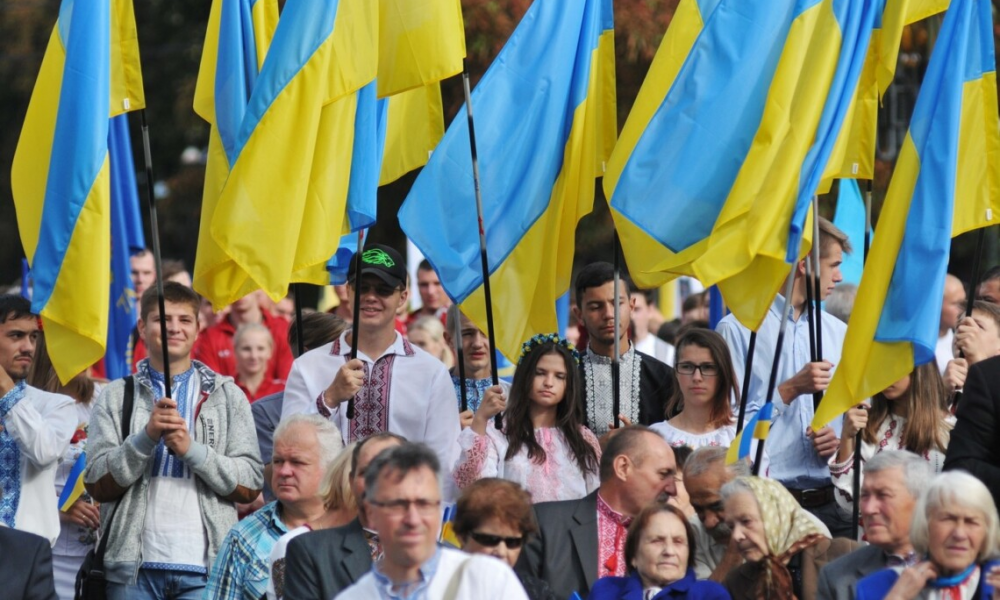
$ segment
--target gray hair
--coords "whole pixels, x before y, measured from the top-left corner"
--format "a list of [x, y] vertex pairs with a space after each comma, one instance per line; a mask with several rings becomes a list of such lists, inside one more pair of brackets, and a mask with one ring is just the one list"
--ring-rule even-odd
[[744, 493], [754, 494], [753, 490], [743, 477], [738, 477], [723, 485], [719, 492], [723, 503], [727, 502], [732, 497]]
[[824, 306], [824, 310], [828, 313], [847, 323], [851, 314], [856, 298], [858, 286], [851, 283], [844, 283], [837, 285], [825, 301]]
[[343, 448], [342, 436], [338, 428], [327, 419], [317, 414], [294, 414], [282, 420], [274, 431], [273, 438], [275, 443], [287, 435], [288, 430], [298, 425], [308, 425], [313, 428], [320, 450], [320, 463], [325, 474]]
[[371, 499], [377, 495], [378, 482], [383, 473], [396, 471], [405, 476], [411, 472], [425, 467], [431, 470], [440, 484], [440, 462], [436, 454], [425, 444], [412, 442], [405, 442], [398, 446], [381, 451], [369, 464], [365, 472], [365, 499]]
[[908, 451], [897, 450], [880, 452], [864, 463], [864, 474], [869, 475], [892, 469], [898, 469], [902, 472], [904, 483], [911, 496], [915, 499], [919, 498], [923, 489], [923, 483], [929, 480], [935, 475], [928, 461]]
[[929, 553], [929, 520], [935, 511], [952, 506], [957, 506], [982, 512], [985, 518], [985, 536], [977, 557], [978, 562], [997, 556], [1000, 539], [1000, 519], [990, 491], [980, 480], [963, 471], [950, 471], [936, 475], [919, 499], [915, 509], [910, 531], [910, 540], [916, 552], [923, 554]]
[[[683, 468], [683, 474], [685, 479], [705, 473], [715, 465], [725, 460], [728, 452], [728, 448], [716, 446], [705, 446], [695, 450], [687, 459]], [[736, 463], [725, 467], [731, 476], [735, 477], [751, 475], [747, 461], [741, 460]]]

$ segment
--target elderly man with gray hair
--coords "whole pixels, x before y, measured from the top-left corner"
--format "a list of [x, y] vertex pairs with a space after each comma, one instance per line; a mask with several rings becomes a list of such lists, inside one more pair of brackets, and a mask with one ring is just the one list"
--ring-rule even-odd
[[269, 580], [269, 558], [275, 542], [287, 532], [315, 520], [326, 511], [320, 489], [324, 475], [343, 447], [340, 431], [332, 422], [318, 415], [297, 414], [287, 418], [280, 423], [274, 434], [271, 487], [278, 500], [264, 506], [232, 528], [223, 542], [212, 568], [205, 595], [206, 600], [234, 600], [244, 598], [260, 598], [265, 596]]
[[503, 561], [484, 555], [472, 555], [437, 545], [437, 539], [442, 520], [441, 505], [440, 465], [437, 456], [428, 446], [418, 443], [405, 443], [380, 453], [366, 469], [364, 506], [371, 526], [377, 531], [383, 554], [369, 573], [337, 596], [337, 600], [368, 600], [376, 598], [417, 598], [461, 600], [528, 600], [515, 573]]
[[910, 536], [910, 529], [913, 513], [922, 489], [934, 474], [929, 462], [916, 455], [905, 451], [886, 451], [877, 454], [866, 463], [860, 497], [860, 507], [865, 536], [869, 544], [824, 566], [820, 573], [817, 594], [818, 600], [854, 600], [858, 581], [872, 573], [890, 566], [911, 566], [921, 559], [914, 551]]
[[725, 523], [725, 513], [720, 491], [722, 486], [738, 476], [750, 475], [749, 465], [743, 460], [731, 465], [725, 465], [727, 448], [707, 446], [695, 450], [685, 463], [683, 473], [685, 486], [696, 514], [690, 521], [694, 529], [696, 544], [696, 553], [693, 562], [697, 578], [722, 582], [730, 570], [742, 564], [743, 560], [737, 547], [730, 539], [731, 530]]

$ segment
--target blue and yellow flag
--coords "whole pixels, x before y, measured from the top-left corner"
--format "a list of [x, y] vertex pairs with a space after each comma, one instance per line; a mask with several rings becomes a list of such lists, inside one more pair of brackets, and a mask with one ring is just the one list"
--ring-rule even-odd
[[[498, 349], [509, 357], [516, 356], [522, 341], [539, 332], [556, 330], [555, 300], [569, 288], [577, 221], [592, 210], [595, 181], [615, 139], [615, 111], [613, 17], [611, 0], [536, 0], [473, 92], [484, 217]], [[454, 119], [437, 150], [419, 176], [399, 213], [401, 228], [435, 267], [448, 294], [460, 304], [464, 313], [485, 331], [486, 319], [475, 196], [467, 118]]]
[[60, 511], [65, 512], [82, 496], [85, 491], [84, 482], [84, 473], [86, 465], [86, 453], [83, 451], [74, 464], [69, 474], [66, 482], [59, 497], [58, 506]]
[[880, 217], [878, 233], [871, 248], [847, 331], [842, 360], [812, 423], [815, 429], [826, 424], [863, 399], [881, 391], [922, 364], [934, 359], [951, 236], [996, 222], [1000, 199], [1000, 140], [991, 5], [988, 0], [969, 0], [953, 3], [946, 16], [926, 73]]
[[[631, 275], [640, 287], [654, 288], [679, 275], [692, 275], [707, 285], [717, 284], [736, 318], [755, 330], [791, 267], [786, 260], [790, 225], [799, 198], [811, 198], [846, 113], [867, 52], [877, 8], [875, 0], [779, 0], [771, 2], [744, 2], [740, 0], [682, 0], [649, 72], [610, 161], [604, 183]], [[801, 245], [793, 241], [800, 254], [811, 241], [807, 238]]]
[[383, 98], [432, 84], [462, 72], [462, 59], [466, 56], [464, 27], [460, 0], [379, 0], [378, 98]]
[[260, 288], [276, 300], [285, 296], [290, 282], [301, 281], [325, 284], [328, 276], [324, 267], [336, 248], [341, 235], [352, 225], [345, 217], [355, 143], [355, 124], [360, 100], [368, 97], [358, 91], [376, 79], [379, 5], [368, 0], [289, 0], [285, 5], [265, 61], [253, 89], [230, 156], [231, 170], [211, 220], [210, 233], [223, 252], [238, 266], [238, 273], [210, 299], [217, 307], [234, 301], [249, 289]]
[[43, 320], [53, 365], [63, 383], [92, 365], [104, 355], [108, 332], [111, 248], [111, 224], [109, 160], [109, 118], [144, 106], [132, 0], [96, 0], [88, 2], [63, 1], [36, 82], [13, 161], [12, 187], [22, 245], [31, 264], [34, 283], [32, 308]]
[[193, 279], [194, 288], [218, 306], [220, 298], [235, 294], [240, 297], [255, 289], [240, 267], [228, 257], [209, 233], [221, 192], [229, 176], [231, 165], [235, 162], [239, 133], [249, 100], [275, 31], [278, 20], [278, 0], [213, 0], [194, 97], [194, 111], [211, 125], [209, 141], [198, 244]]
[[134, 167], [127, 114], [111, 118], [109, 140], [111, 247], [111, 271], [109, 321], [105, 362], [106, 376], [112, 380], [124, 377], [132, 372], [129, 360], [129, 342], [137, 317], [135, 290], [131, 276], [130, 255], [145, 248], [145, 241]]
[[741, 432], [735, 438], [727, 451], [726, 464], [733, 464], [751, 455], [752, 439], [762, 440], [766, 439], [773, 421], [773, 414], [774, 406], [772, 402], [766, 402], [758, 412], [754, 414]]

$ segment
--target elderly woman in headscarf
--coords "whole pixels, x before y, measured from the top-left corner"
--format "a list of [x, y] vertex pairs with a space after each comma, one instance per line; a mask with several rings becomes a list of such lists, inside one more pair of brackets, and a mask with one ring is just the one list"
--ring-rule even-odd
[[915, 551], [926, 559], [910, 567], [892, 567], [872, 574], [858, 582], [857, 600], [883, 599], [902, 600], [962, 600], [1000, 598], [996, 588], [1000, 581], [1000, 563], [989, 560], [997, 558], [1000, 529], [997, 510], [989, 491], [978, 479], [964, 472], [946, 472], [935, 477], [917, 502], [909, 535]]
[[843, 539], [832, 540], [828, 529], [816, 518], [803, 509], [786, 489], [776, 481], [751, 476], [736, 478], [722, 487], [721, 494], [725, 507], [726, 523], [732, 530], [731, 538], [746, 562], [729, 573], [723, 583], [735, 600], [811, 600], [815, 599], [819, 570], [826, 563], [856, 548], [858, 543]]

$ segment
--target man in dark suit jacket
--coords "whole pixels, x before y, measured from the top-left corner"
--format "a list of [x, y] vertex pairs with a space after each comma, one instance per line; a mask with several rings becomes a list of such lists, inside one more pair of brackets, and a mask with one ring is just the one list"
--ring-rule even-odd
[[[525, 546], [515, 569], [545, 580], [558, 598], [565, 599], [577, 591], [585, 598], [595, 581], [602, 576], [624, 574], [624, 535], [603, 540], [614, 549], [610, 556], [600, 556], [599, 504], [624, 518], [623, 527], [645, 506], [655, 501], [664, 502], [676, 493], [676, 463], [672, 449], [660, 435], [642, 426], [632, 426], [618, 430], [611, 438], [602, 456], [600, 468], [601, 485], [597, 491], [579, 500], [543, 503], [536, 505], [535, 510], [540, 532]], [[615, 573], [609, 569], [609, 565], [615, 566]]]
[[57, 600], [54, 585], [51, 548], [47, 540], [37, 535], [0, 526], [0, 572], [0, 596], [25, 600]]
[[[615, 302], [613, 265], [605, 262], [598, 262], [585, 266], [578, 274], [575, 283], [576, 303], [572, 310], [575, 318], [588, 335], [588, 346], [582, 350], [581, 373], [584, 388], [582, 412], [587, 426], [599, 436], [604, 436], [614, 422], [611, 366], [615, 340], [614, 313]], [[671, 367], [650, 356], [637, 351], [630, 342], [628, 334], [633, 303], [627, 281], [621, 280], [618, 289], [619, 319], [618, 337], [620, 354], [620, 413], [634, 424], [649, 425], [664, 420], [666, 404], [673, 392], [673, 376]]]
[[329, 600], [354, 583], [371, 569], [373, 549], [368, 540], [377, 545], [377, 536], [367, 528], [367, 522], [362, 506], [365, 487], [364, 478], [367, 467], [378, 454], [405, 441], [401, 436], [385, 432], [371, 436], [355, 445], [350, 476], [352, 491], [359, 504], [359, 517], [343, 527], [306, 533], [293, 539], [289, 544], [286, 553], [284, 595], [285, 600]]
[[858, 581], [870, 574], [893, 565], [909, 564], [918, 560], [909, 538], [909, 527], [921, 487], [933, 474], [930, 464], [921, 457], [905, 451], [886, 451], [877, 454], [866, 463], [861, 491], [861, 514], [866, 536], [871, 545], [860, 548], [825, 565], [820, 572], [816, 596], [818, 600], [854, 600]]
[[951, 434], [944, 467], [945, 470], [964, 470], [981, 480], [990, 491], [996, 503], [1000, 504], [1000, 446], [995, 442], [1000, 431], [1000, 357], [993, 357], [974, 364], [970, 367], [957, 413], [957, 422]]

